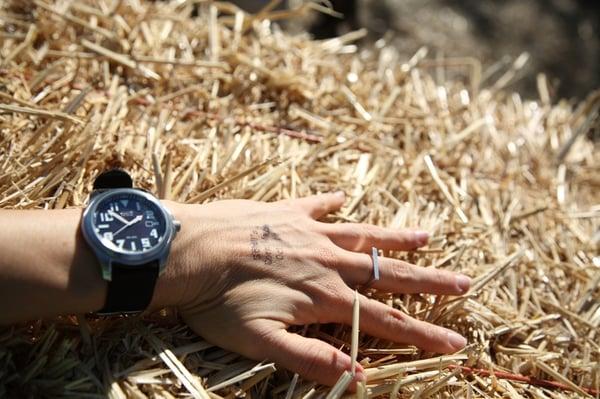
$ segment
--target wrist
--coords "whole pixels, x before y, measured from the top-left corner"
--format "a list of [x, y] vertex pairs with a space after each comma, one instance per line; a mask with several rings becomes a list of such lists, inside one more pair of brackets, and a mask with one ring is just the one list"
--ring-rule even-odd
[[67, 288], [80, 304], [78, 311], [79, 313], [95, 312], [101, 309], [104, 305], [106, 297], [108, 285], [106, 281], [102, 278], [101, 267], [96, 257], [85, 241], [80, 229], [81, 215], [82, 211], [78, 209], [72, 209], [64, 212], [68, 212], [72, 211], [75, 215], [74, 225], [76, 225], [74, 253], [69, 250], [67, 244], [67, 249], [64, 254], [72, 266], [70, 270], [69, 281]]
[[[206, 252], [200, 248], [204, 240], [200, 237], [204, 234], [197, 234], [202, 227], [200, 211], [201, 206], [183, 204], [171, 201], [161, 201], [162, 205], [181, 223], [181, 229], [172, 242], [165, 269], [157, 278], [151, 301], [147, 308], [151, 311], [167, 307], [184, 305], [189, 299], [190, 295], [196, 295], [196, 300], [198, 293], [204, 292], [202, 284], [190, 284], [190, 275], [203, 275], [202, 268], [206, 261], [203, 256]], [[88, 275], [88, 281], [93, 281], [95, 289], [90, 291], [87, 300], [89, 311], [98, 311], [104, 307], [108, 289], [108, 283], [102, 279], [100, 264], [80, 233], [78, 232], [77, 246], [78, 258], [85, 259], [89, 273], [95, 274], [93, 279]]]
[[101, 267], [96, 257], [83, 236], [80, 226], [81, 222], [82, 210], [73, 208], [64, 210], [50, 211], [41, 211], [52, 217], [54, 224], [58, 219], [60, 227], [55, 237], [56, 251], [52, 264], [58, 265], [55, 275], [58, 281], [63, 281], [64, 293], [70, 300], [65, 302], [69, 308], [60, 309], [60, 313], [83, 313], [96, 312], [103, 307], [107, 292], [108, 284], [102, 277]]
[[205, 240], [202, 230], [201, 206], [184, 204], [172, 201], [161, 200], [163, 204], [181, 224], [181, 228], [172, 243], [165, 270], [158, 278], [156, 284], [152, 301], [149, 307], [150, 311], [168, 307], [175, 307], [185, 305], [189, 300], [190, 296], [195, 296], [196, 300], [206, 290], [203, 284], [192, 277], [204, 274], [203, 270], [209, 262], [207, 252], [202, 250]]

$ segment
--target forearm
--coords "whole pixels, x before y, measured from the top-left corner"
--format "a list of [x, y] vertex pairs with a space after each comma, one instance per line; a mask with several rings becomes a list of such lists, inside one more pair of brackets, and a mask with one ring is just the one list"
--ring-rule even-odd
[[106, 283], [102, 278], [97, 260], [86, 244], [79, 228], [82, 210], [77, 209], [47, 211], [39, 210], [24, 211], [0, 210], [0, 323], [4, 324], [71, 313], [82, 313], [99, 310], [103, 305], [106, 291]]

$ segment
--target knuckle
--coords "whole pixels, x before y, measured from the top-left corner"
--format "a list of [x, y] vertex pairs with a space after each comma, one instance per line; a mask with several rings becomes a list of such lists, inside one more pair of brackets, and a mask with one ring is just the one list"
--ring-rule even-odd
[[298, 213], [302, 213], [303, 208], [305, 203], [302, 198], [300, 199], [289, 199], [281, 200], [274, 202], [270, 202], [266, 204], [272, 205], [272, 206], [279, 211], [291, 212]]
[[415, 273], [411, 273], [410, 267], [405, 263], [401, 261], [392, 261], [388, 266], [389, 271], [391, 278], [395, 281], [405, 281], [409, 279]]
[[341, 303], [345, 300], [342, 288], [338, 282], [331, 278], [326, 277], [318, 279], [313, 287], [312, 295], [319, 304], [331, 306], [336, 304]]
[[246, 334], [246, 337], [252, 337], [250, 341], [244, 342], [244, 354], [249, 357], [255, 359], [261, 359], [264, 355], [264, 348], [268, 346], [279, 346], [281, 339], [276, 330], [257, 325], [250, 329], [253, 333]]
[[391, 330], [397, 330], [402, 331], [408, 329], [408, 325], [410, 321], [407, 315], [398, 310], [393, 308], [389, 308], [385, 313], [383, 320], [386, 326]]
[[336, 233], [338, 232], [342, 234], [349, 239], [356, 240], [362, 237], [362, 231], [356, 227], [358, 225], [351, 223], [342, 223], [344, 224], [334, 225], [332, 227]]
[[288, 214], [298, 213], [299, 211], [295, 204], [288, 200], [277, 203], [278, 209], [279, 211], [283, 213]]
[[338, 262], [337, 257], [335, 253], [331, 248], [325, 247], [320, 247], [316, 249], [316, 253], [317, 261], [327, 268], [335, 268]]
[[326, 223], [322, 223], [309, 217], [305, 217], [306, 225], [306, 229], [316, 234], [323, 244], [326, 245], [330, 243], [328, 236], [329, 231], [329, 225]]
[[435, 272], [435, 280], [438, 285], [442, 286], [447, 284], [447, 278], [446, 274], [441, 271], [437, 270]]
[[327, 202], [325, 197], [323, 196], [319, 196], [315, 202], [315, 208], [318, 210], [326, 210], [328, 207], [328, 202]]
[[335, 308], [347, 308], [351, 306], [353, 300], [339, 284], [333, 284], [332, 288], [329, 292], [328, 299], [331, 305]]
[[445, 342], [444, 337], [445, 333], [442, 332], [439, 327], [433, 325], [428, 323], [420, 323], [419, 327], [422, 331], [422, 336], [423, 334], [424, 339], [430, 343]]
[[438, 286], [439, 287], [443, 286], [448, 285], [449, 281], [449, 277], [446, 272], [438, 270], [433, 270], [431, 271], [432, 277], [432, 282]]
[[379, 230], [376, 226], [368, 224], [364, 223], [366, 224], [361, 224], [360, 231], [362, 232], [362, 236], [366, 239], [371, 241], [377, 239], [379, 236]]
[[297, 372], [302, 375], [307, 376], [313, 376], [319, 374], [320, 364], [320, 354], [316, 351], [312, 347], [307, 345], [305, 349], [305, 356], [300, 360]]

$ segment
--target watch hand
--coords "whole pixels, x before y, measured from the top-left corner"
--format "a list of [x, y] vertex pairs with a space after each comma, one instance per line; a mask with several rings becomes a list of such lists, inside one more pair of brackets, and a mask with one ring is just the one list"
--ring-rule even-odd
[[134, 218], [134, 219], [127, 223], [113, 234], [113, 237], [115, 237], [121, 232], [127, 228], [138, 222], [143, 219], [143, 215], [139, 215]]
[[121, 222], [127, 225], [130, 222], [125, 219], [115, 212], [111, 210], [108, 210], [108, 214], [109, 214]]

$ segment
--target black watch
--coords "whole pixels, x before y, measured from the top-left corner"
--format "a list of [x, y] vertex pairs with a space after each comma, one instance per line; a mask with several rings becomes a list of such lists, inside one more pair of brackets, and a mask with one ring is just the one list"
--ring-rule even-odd
[[151, 301], [158, 276], [164, 271], [172, 242], [180, 228], [180, 223], [174, 219], [169, 210], [153, 195], [143, 190], [133, 188], [133, 183], [129, 174], [119, 168], [102, 173], [96, 179], [89, 203], [83, 214], [82, 223], [83, 236], [99, 260], [103, 279], [109, 282], [105, 304], [98, 314], [118, 314], [137, 313], [146, 309]]

